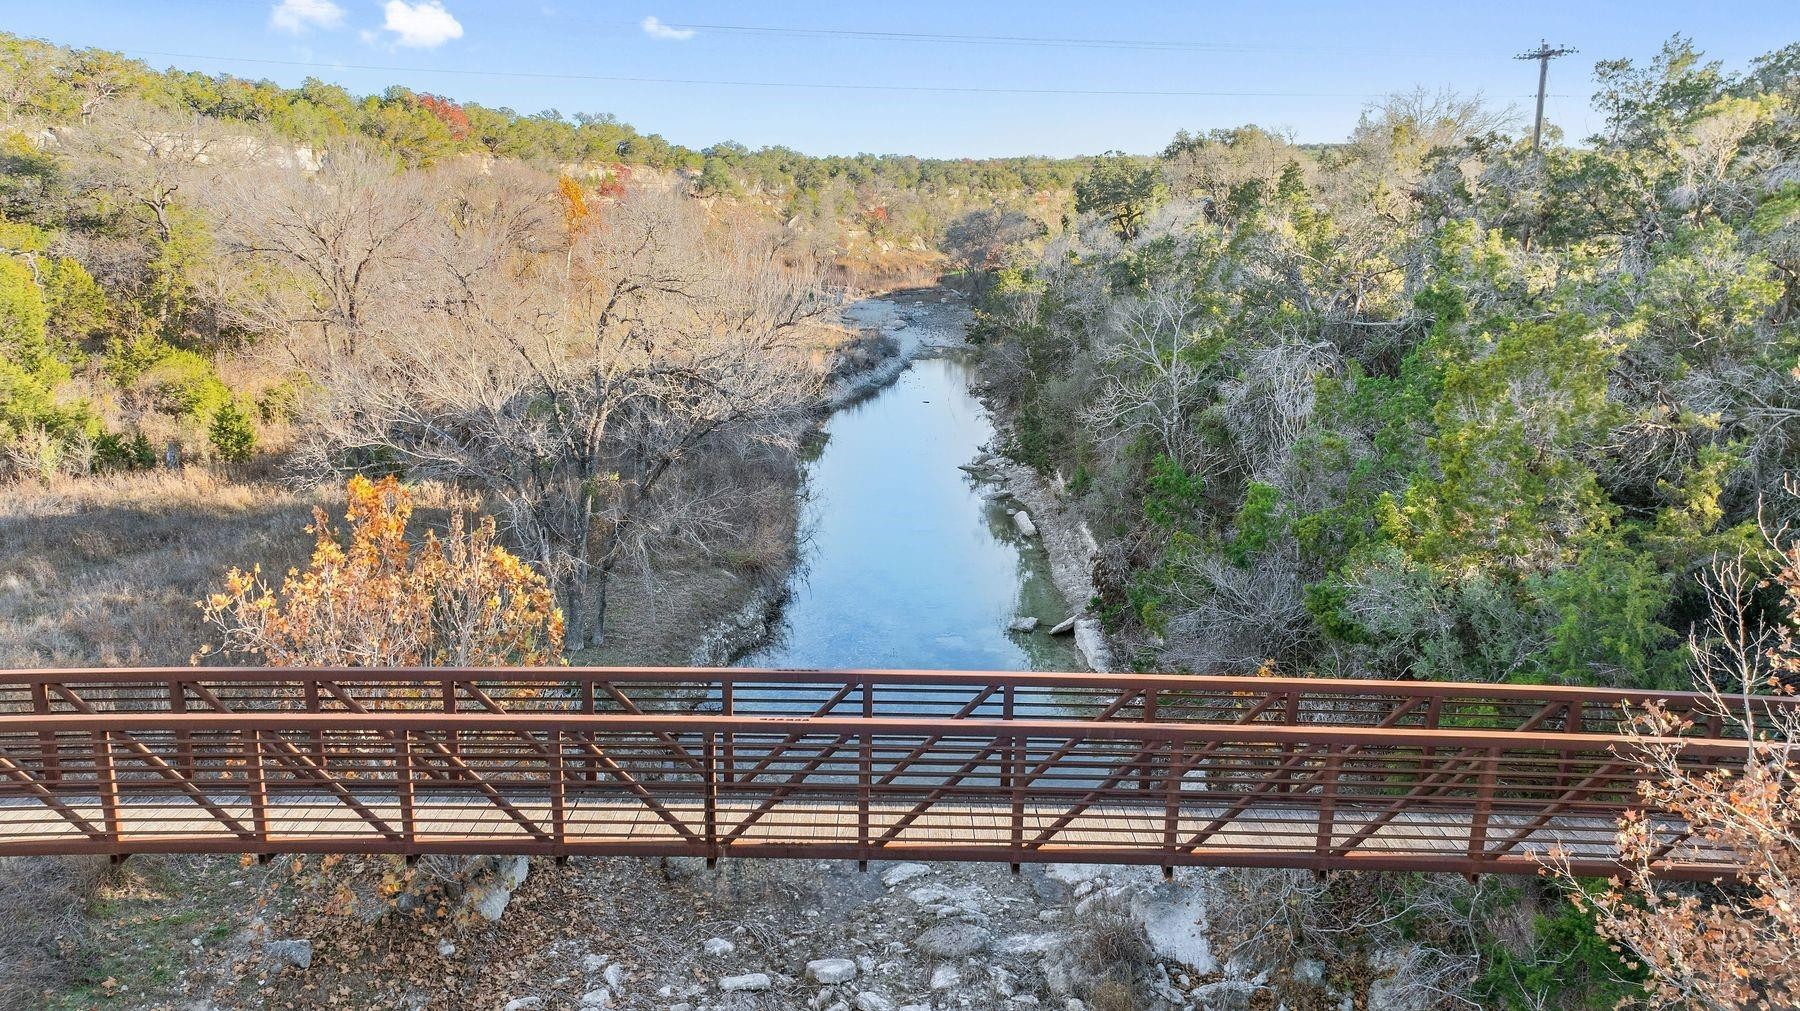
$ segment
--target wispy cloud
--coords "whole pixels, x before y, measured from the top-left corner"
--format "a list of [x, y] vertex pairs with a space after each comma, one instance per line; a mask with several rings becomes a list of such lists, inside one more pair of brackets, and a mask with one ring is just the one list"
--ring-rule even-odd
[[334, 29], [343, 25], [345, 10], [332, 0], [281, 0], [270, 9], [269, 20], [271, 27], [295, 35], [302, 35], [312, 29]]
[[640, 24], [645, 33], [653, 38], [674, 41], [684, 41], [692, 38], [696, 33], [694, 29], [688, 28], [676, 28], [663, 23], [656, 16], [646, 16]]
[[384, 6], [385, 19], [383, 29], [395, 35], [394, 41], [396, 45], [413, 48], [434, 48], [463, 35], [463, 25], [437, 0], [420, 0], [416, 3], [409, 3], [404, 0], [387, 0]]

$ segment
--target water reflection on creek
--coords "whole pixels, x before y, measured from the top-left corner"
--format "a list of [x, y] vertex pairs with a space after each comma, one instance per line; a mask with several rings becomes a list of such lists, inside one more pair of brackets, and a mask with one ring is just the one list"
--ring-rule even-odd
[[[779, 629], [771, 642], [743, 659], [740, 665], [760, 667], [1010, 670], [1069, 670], [1078, 668], [1070, 638], [1008, 631], [1014, 617], [1034, 615], [1045, 629], [1066, 617], [1069, 609], [1055, 589], [1041, 545], [1018, 536], [1006, 510], [982, 497], [991, 487], [978, 485], [957, 465], [969, 463], [994, 432], [984, 408], [969, 391], [970, 365], [959, 352], [918, 360], [893, 384], [836, 412], [826, 424], [826, 442], [807, 470], [806, 543]], [[739, 694], [738, 711], [755, 711], [757, 693]], [[906, 712], [910, 706], [884, 703], [883, 711]]]

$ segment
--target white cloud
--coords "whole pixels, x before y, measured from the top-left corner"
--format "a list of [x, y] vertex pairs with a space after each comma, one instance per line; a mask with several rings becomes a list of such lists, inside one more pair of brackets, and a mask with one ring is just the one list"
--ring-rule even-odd
[[663, 23], [656, 16], [646, 16], [640, 24], [644, 32], [653, 38], [676, 41], [684, 41], [692, 38], [695, 34], [695, 30], [691, 29], [672, 27]]
[[443, 6], [439, 0], [420, 0], [416, 3], [409, 3], [404, 0], [387, 0], [384, 6], [385, 18], [383, 28], [396, 35], [395, 43], [400, 46], [415, 48], [434, 48], [463, 35], [463, 26]]
[[333, 29], [342, 25], [345, 13], [344, 9], [332, 0], [281, 0], [271, 8], [269, 19], [271, 27], [296, 35], [301, 35], [314, 28]]

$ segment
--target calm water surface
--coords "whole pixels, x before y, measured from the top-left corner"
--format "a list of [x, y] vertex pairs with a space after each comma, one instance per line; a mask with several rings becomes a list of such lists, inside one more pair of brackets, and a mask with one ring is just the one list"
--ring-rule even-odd
[[827, 423], [825, 444], [807, 470], [806, 543], [780, 630], [769, 644], [741, 661], [743, 666], [1067, 670], [1078, 666], [1069, 637], [1010, 633], [1006, 625], [1020, 615], [1036, 616], [1045, 627], [1062, 620], [1069, 612], [1052, 583], [1041, 546], [1018, 536], [1006, 511], [981, 497], [993, 487], [978, 485], [957, 466], [969, 462], [994, 433], [985, 411], [969, 391], [970, 366], [959, 353], [917, 360], [894, 384], [836, 412]]

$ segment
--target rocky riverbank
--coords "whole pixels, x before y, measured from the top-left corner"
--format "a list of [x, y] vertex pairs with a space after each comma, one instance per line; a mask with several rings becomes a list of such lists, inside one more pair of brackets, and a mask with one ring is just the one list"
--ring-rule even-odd
[[[1097, 545], [1088, 528], [1053, 485], [1029, 467], [1001, 456], [992, 444], [964, 469], [978, 480], [995, 488], [989, 496], [1011, 512], [1021, 535], [1040, 542], [1050, 562], [1052, 580], [1069, 607], [1069, 618], [1045, 631], [1049, 634], [1072, 634], [1079, 654], [1089, 670], [1116, 671], [1114, 656], [1098, 618], [1087, 612], [1087, 604], [1097, 593], [1091, 576]], [[986, 397], [982, 399], [992, 414], [996, 405]]]

